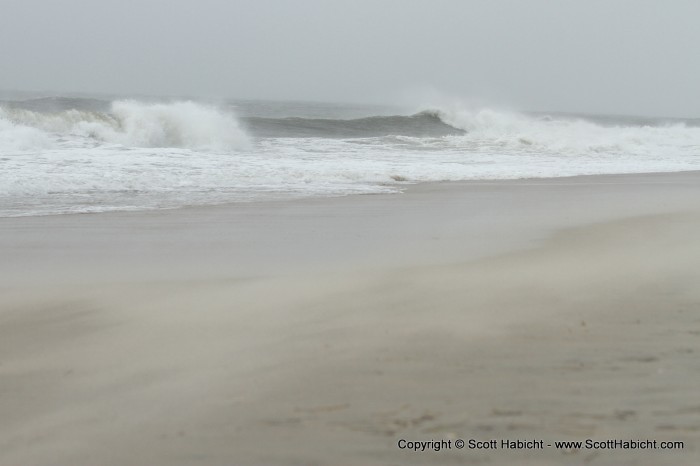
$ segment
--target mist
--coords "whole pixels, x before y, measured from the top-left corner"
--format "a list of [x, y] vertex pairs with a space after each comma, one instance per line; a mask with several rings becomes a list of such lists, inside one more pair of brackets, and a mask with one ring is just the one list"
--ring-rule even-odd
[[115, 1], [61, 0], [1, 0], [4, 22], [0, 30], [1, 58], [0, 89], [68, 93], [99, 93], [126, 95], [170, 95], [215, 98], [329, 101], [421, 105], [432, 99], [452, 99], [531, 110], [693, 117], [700, 115], [700, 60], [696, 60], [700, 39], [700, 2], [692, 1], [490, 1], [336, 1], [322, 0], [278, 1], [168, 0]]

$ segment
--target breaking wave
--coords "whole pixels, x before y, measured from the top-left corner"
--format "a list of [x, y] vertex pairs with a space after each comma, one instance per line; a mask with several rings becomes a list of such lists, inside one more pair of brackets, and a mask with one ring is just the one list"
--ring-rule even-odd
[[130, 147], [171, 147], [197, 149], [226, 150], [245, 148], [248, 144], [248, 139], [234, 115], [214, 107], [188, 101], [163, 104], [148, 104], [135, 101], [114, 101], [109, 112], [100, 112], [72, 109], [49, 113], [19, 108], [0, 109], [0, 147], [9, 150], [17, 150], [46, 147], [49, 143], [51, 134], [62, 136], [77, 136]]
[[51, 143], [50, 139], [47, 134], [39, 129], [20, 124], [13, 123], [7, 116], [4, 110], [0, 107], [0, 151], [22, 151], [40, 148], [50, 147]]
[[491, 109], [472, 110], [447, 106], [423, 109], [412, 115], [380, 115], [351, 119], [246, 116], [240, 119], [226, 109], [189, 101], [166, 103], [146, 103], [130, 100], [110, 102], [86, 99], [53, 98], [27, 101], [0, 106], [0, 149], [9, 151], [43, 149], [52, 146], [57, 140], [81, 138], [96, 143], [118, 144], [127, 147], [163, 147], [225, 151], [249, 148], [249, 135], [259, 138], [367, 139], [373, 146], [392, 145], [396, 137], [413, 138], [412, 146], [427, 150], [433, 148], [485, 153], [532, 153], [568, 155], [622, 154], [629, 156], [656, 154], [660, 156], [686, 155], [700, 151], [700, 120], [671, 120], [622, 117], [598, 117], [555, 114], [549, 115], [520, 113]]
[[413, 147], [456, 150], [489, 154], [541, 154], [594, 156], [598, 154], [618, 154], [632, 157], [636, 155], [655, 155], [662, 157], [700, 153], [700, 121], [644, 118], [520, 113], [491, 109], [472, 110], [446, 107], [424, 109], [412, 115], [376, 116], [354, 119], [274, 118], [249, 117], [241, 119], [249, 133], [257, 137], [270, 138], [327, 138], [344, 139], [363, 138], [376, 145], [391, 144], [398, 137], [413, 138]]
[[472, 111], [458, 108], [428, 110], [448, 125], [464, 130], [465, 134], [461, 141], [466, 147], [476, 150], [553, 154], [566, 155], [622, 154], [631, 156], [655, 154], [660, 157], [669, 157], [675, 155], [700, 155], [700, 127], [697, 120], [659, 119], [632, 117], [600, 117], [563, 115], [527, 114], [487, 109]]

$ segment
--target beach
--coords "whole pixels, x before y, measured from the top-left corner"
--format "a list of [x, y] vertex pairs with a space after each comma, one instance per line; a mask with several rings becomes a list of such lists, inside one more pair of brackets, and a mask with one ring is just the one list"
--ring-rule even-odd
[[[365, 464], [509, 464], [692, 465], [700, 463], [700, 364], [697, 357], [700, 336], [700, 171], [492, 181], [437, 182], [407, 186], [403, 193], [243, 203], [149, 211], [0, 218], [0, 465]], [[683, 441], [677, 449], [556, 449], [554, 441]], [[448, 448], [417, 451], [398, 447], [401, 441], [497, 441], [498, 448]], [[501, 440], [543, 441], [543, 448], [501, 449]]]

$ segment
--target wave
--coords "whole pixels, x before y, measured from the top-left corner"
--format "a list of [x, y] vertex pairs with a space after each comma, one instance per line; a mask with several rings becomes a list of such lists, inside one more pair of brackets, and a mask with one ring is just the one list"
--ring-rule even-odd
[[248, 144], [248, 138], [233, 114], [213, 107], [189, 101], [160, 104], [148, 104], [135, 101], [115, 101], [108, 112], [70, 109], [53, 112], [38, 111], [20, 107], [0, 108], [0, 147], [11, 150], [47, 147], [50, 134], [88, 138], [98, 141], [133, 147], [172, 147], [196, 149], [227, 150], [245, 148]]
[[[152, 209], [269, 199], [395, 192], [404, 184], [430, 181], [553, 177], [592, 174], [631, 173], [695, 170], [700, 169], [700, 128], [698, 122], [563, 115], [524, 114], [491, 109], [472, 110], [448, 107], [430, 108], [409, 116], [374, 116], [352, 119], [332, 118], [350, 114], [343, 108], [324, 108], [323, 119], [299, 106], [299, 114], [310, 118], [281, 118], [290, 115], [266, 104], [265, 113], [250, 112], [240, 120], [224, 108], [189, 102], [150, 104], [132, 101], [103, 102], [62, 99], [46, 99], [2, 104], [0, 111], [0, 216], [116, 210]], [[247, 133], [258, 138], [246, 149]], [[189, 150], [218, 147], [226, 150]], [[376, 115], [384, 109], [371, 110]]]
[[353, 119], [325, 119], [290, 117], [286, 118], [274, 118], [248, 117], [243, 119], [250, 133], [258, 137], [297, 137], [348, 138], [365, 138], [387, 136], [438, 137], [450, 135], [460, 135], [466, 132], [443, 121], [436, 112], [421, 112], [410, 116], [396, 115], [392, 116], [375, 116]]
[[18, 102], [4, 102], [0, 108], [0, 150], [17, 151], [38, 149], [69, 144], [117, 144], [127, 147], [168, 147], [222, 151], [250, 148], [248, 133], [257, 139], [312, 138], [349, 140], [390, 150], [443, 151], [488, 155], [523, 155], [532, 154], [574, 156], [589, 156], [598, 154], [665, 157], [698, 155], [700, 151], [700, 120], [679, 120], [624, 117], [518, 113], [492, 109], [471, 110], [455, 106], [428, 107], [412, 115], [374, 116], [351, 119], [249, 116], [238, 118], [229, 109], [188, 101], [165, 103], [146, 103], [130, 100], [110, 102], [93, 99], [63, 98], [45, 98]]
[[13, 123], [4, 110], [0, 107], [0, 151], [22, 151], [40, 148], [45, 148], [50, 147], [51, 143], [50, 139], [46, 133], [38, 129], [24, 125]]
[[[382, 138], [369, 140], [373, 144], [392, 144], [397, 136], [413, 138], [412, 147], [441, 150], [445, 148], [475, 152], [539, 153], [570, 155], [587, 155], [599, 153], [623, 154], [654, 153], [661, 154], [678, 151], [685, 153], [700, 148], [700, 121], [694, 120], [552, 114], [519, 113], [493, 109], [471, 110], [457, 107], [423, 108], [411, 116], [375, 116], [353, 119], [273, 118], [248, 117], [241, 120], [250, 134], [264, 138], [302, 138], [307, 137], [344, 139], [361, 138]], [[399, 144], [408, 144], [403, 138]]]
[[636, 154], [664, 156], [700, 154], [700, 121], [690, 119], [658, 119], [634, 117], [582, 116], [559, 114], [528, 114], [488, 109], [474, 111], [458, 108], [441, 108], [423, 111], [435, 115], [446, 124], [464, 130], [464, 136], [458, 139], [457, 144], [466, 149], [485, 152], [532, 153], [567, 155], [624, 154], [632, 156]]

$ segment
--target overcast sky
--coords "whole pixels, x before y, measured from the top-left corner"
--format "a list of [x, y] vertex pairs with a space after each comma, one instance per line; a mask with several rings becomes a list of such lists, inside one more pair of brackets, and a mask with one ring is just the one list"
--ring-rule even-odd
[[402, 103], [439, 96], [527, 110], [554, 110], [700, 117], [700, 0], [483, 0], [33, 0], [0, 0], [0, 89], [9, 89], [247, 98]]

